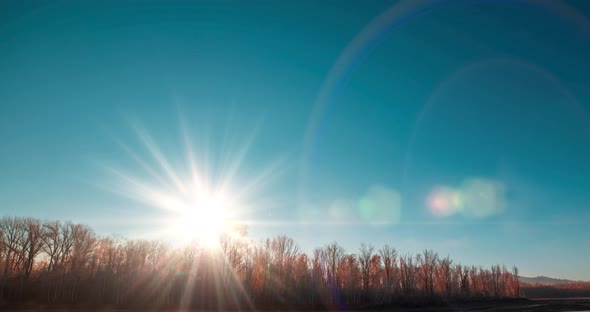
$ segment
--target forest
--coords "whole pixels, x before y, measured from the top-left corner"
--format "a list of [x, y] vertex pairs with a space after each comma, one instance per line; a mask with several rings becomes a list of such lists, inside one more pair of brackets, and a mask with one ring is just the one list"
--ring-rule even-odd
[[293, 239], [282, 235], [256, 242], [247, 238], [247, 227], [242, 227], [220, 237], [218, 248], [205, 247], [196, 243], [173, 247], [164, 242], [99, 236], [87, 225], [56, 221], [43, 221], [33, 218], [5, 217], [0, 220], [0, 300], [2, 304], [82, 305], [134, 307], [181, 307], [226, 309], [295, 308], [346, 308], [380, 306], [400, 302], [519, 297], [521, 292], [517, 268], [495, 265], [488, 268], [460, 264], [431, 250], [426, 250], [415, 255], [401, 253], [388, 244], [379, 248], [364, 243], [354, 252], [348, 252], [336, 242], [315, 249], [309, 253], [304, 253]]

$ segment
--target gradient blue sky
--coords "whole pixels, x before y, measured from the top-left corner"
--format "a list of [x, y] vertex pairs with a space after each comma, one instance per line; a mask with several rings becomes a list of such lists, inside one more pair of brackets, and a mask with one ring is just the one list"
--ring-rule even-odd
[[[241, 213], [244, 218], [261, 222], [250, 227], [253, 239], [281, 233], [294, 237], [307, 250], [335, 240], [353, 252], [361, 241], [392, 245], [403, 253], [432, 248], [465, 264], [517, 264], [523, 275], [541, 275], [590, 280], [590, 210], [590, 78], [590, 33], [582, 17], [511, 2], [446, 2], [442, 5], [390, 21], [347, 58], [351, 61], [336, 69], [336, 87], [322, 89], [332, 67], [349, 43], [372, 20], [396, 3], [392, 1], [345, 2], [339, 1], [169, 2], [40, 2], [1, 1], [0, 10], [0, 214], [85, 222], [102, 234], [118, 233], [131, 237], [143, 237], [155, 231], [153, 221], [166, 212], [105, 189], [116, 184], [105, 170], [105, 165], [149, 181], [151, 177], [122, 146], [121, 142], [155, 167], [154, 161], [135, 133], [135, 124], [147, 130], [181, 177], [187, 170], [180, 120], [186, 121], [200, 166], [208, 168], [213, 181], [227, 169], [243, 145], [250, 147], [233, 182], [238, 187], [265, 171], [270, 181], [256, 187], [252, 201], [258, 208]], [[445, 189], [458, 196], [483, 190], [481, 205], [469, 204], [472, 213], [456, 213], [445, 217], [431, 213], [426, 201], [435, 189]], [[590, 8], [582, 1], [568, 2], [577, 14], [590, 16]]]

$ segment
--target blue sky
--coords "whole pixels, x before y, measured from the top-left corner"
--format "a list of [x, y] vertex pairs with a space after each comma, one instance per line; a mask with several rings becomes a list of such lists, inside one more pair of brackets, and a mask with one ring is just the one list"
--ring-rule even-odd
[[[588, 203], [590, 199], [590, 80], [590, 30], [584, 17], [590, 10], [582, 1], [568, 3], [575, 15], [559, 6], [550, 10], [518, 2], [444, 2], [438, 6], [429, 5], [417, 15], [406, 13], [370, 33], [368, 43], [345, 50], [366, 25], [397, 3], [390, 1], [355, 2], [326, 1], [264, 2], [145, 2], [40, 2], [25, 4], [16, 1], [0, 3], [0, 214], [79, 221], [90, 224], [101, 234], [119, 233], [131, 237], [143, 237], [155, 231], [153, 221], [166, 212], [112, 191], [114, 177], [105, 168], [114, 168], [148, 183], [156, 183], [125, 147], [155, 167], [159, 167], [137, 134], [139, 128], [148, 132], [179, 176], [188, 173], [183, 133], [189, 133], [200, 168], [207, 168], [214, 182], [237, 160], [241, 146], [249, 147], [232, 182], [239, 189], [265, 172], [266, 182], [257, 186], [250, 199], [254, 208], [240, 213], [245, 219], [260, 221], [249, 229], [253, 239], [284, 233], [294, 237], [306, 250], [336, 240], [353, 252], [363, 240], [378, 245], [388, 243], [405, 253], [430, 248], [466, 264], [517, 264], [524, 275], [542, 275], [590, 280], [590, 240]], [[351, 61], [335, 70], [336, 88], [324, 84], [336, 61], [343, 55]]]

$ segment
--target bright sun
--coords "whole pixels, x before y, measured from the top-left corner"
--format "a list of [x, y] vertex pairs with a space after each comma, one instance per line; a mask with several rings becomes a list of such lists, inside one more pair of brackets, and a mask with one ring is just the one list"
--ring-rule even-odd
[[219, 237], [228, 229], [228, 211], [230, 207], [230, 201], [228, 197], [220, 193], [210, 192], [199, 192], [186, 199], [176, 199], [174, 218], [168, 223], [169, 231], [174, 239], [180, 242], [195, 241], [199, 241], [210, 247], [214, 247], [218, 242]]
[[252, 140], [247, 140], [236, 151], [228, 154], [235, 155], [235, 160], [228, 156], [221, 171], [210, 175], [215, 167], [204, 166], [204, 171], [198, 165], [187, 128], [182, 127], [185, 146], [187, 167], [177, 171], [146, 130], [137, 124], [134, 128], [138, 137], [156, 166], [145, 160], [129, 147], [123, 144], [123, 148], [137, 161], [138, 165], [145, 169], [147, 176], [138, 176], [125, 171], [106, 167], [116, 178], [117, 183], [106, 187], [115, 192], [161, 210], [162, 214], [158, 214], [157, 220], [149, 219], [149, 223], [158, 225], [148, 230], [150, 235], [168, 240], [175, 245], [184, 245], [196, 242], [211, 248], [218, 248], [221, 236], [239, 234], [240, 224], [246, 224], [245, 216], [251, 213], [251, 202], [276, 170], [276, 165], [263, 170], [245, 183], [240, 183], [239, 190], [234, 187], [243, 158]]

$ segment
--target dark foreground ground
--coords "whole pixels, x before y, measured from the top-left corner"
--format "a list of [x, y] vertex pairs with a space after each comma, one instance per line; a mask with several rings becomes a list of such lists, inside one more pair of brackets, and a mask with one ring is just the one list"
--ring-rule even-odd
[[[557, 311], [565, 311], [590, 312], [590, 298], [572, 298], [556, 299], [548, 298], [546, 299], [528, 299], [478, 302], [457, 303], [449, 304], [445, 306], [424, 306], [420, 307], [404, 306], [388, 306], [370, 309], [355, 310], [358, 312], [386, 312], [384, 311], [415, 312], [432, 311], [436, 312], [459, 311], [463, 312], [478, 311], [495, 311], [508, 312], [517, 311], [534, 312]], [[98, 309], [89, 307], [65, 308], [30, 307], [0, 307], [0, 310], [8, 312], [38, 311], [59, 312], [76, 312], [91, 311], [114, 312], [124, 312], [151, 311], [148, 309], [130, 309], [102, 308]], [[177, 309], [170, 309], [166, 310], [160, 310], [157, 312], [186, 312], [185, 310]], [[304, 311], [291, 311], [289, 312], [306, 312]], [[193, 311], [196, 312], [210, 312], [208, 311]], [[222, 311], [211, 311], [214, 312], [224, 312]], [[275, 312], [279, 312], [282, 310], [276, 310]]]
[[567, 299], [534, 299], [518, 301], [491, 302], [479, 303], [452, 304], [447, 307], [443, 307], [434, 309], [430, 308], [424, 308], [401, 310], [394, 309], [391, 311], [467, 311], [503, 311], [507, 312], [518, 311], [542, 312], [549, 311], [585, 311], [590, 312], [590, 298], [569, 298]]
[[428, 311], [440, 312], [461, 311], [459, 312], [492, 311], [510, 312], [517, 311], [535, 312], [558, 311], [565, 311], [590, 312], [590, 298], [569, 298], [563, 299], [559, 298], [555, 299], [551, 298], [545, 299], [529, 299], [513, 300], [493, 301], [475, 302], [448, 304], [447, 306], [429, 307], [385, 307], [379, 311], [419, 312]]

